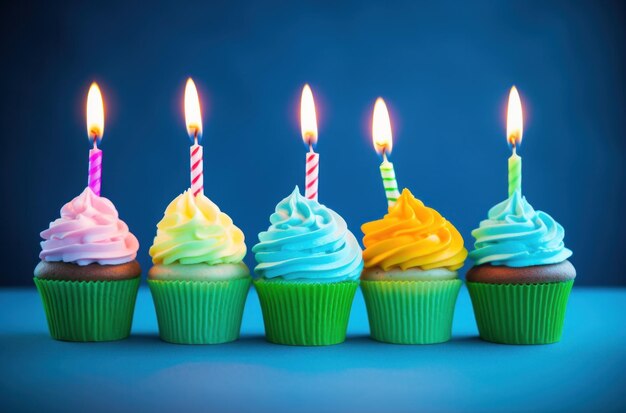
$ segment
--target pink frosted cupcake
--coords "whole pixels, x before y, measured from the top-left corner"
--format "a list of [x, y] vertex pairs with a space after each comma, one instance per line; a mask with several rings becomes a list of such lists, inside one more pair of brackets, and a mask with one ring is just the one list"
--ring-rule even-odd
[[139, 243], [123, 221], [119, 219], [118, 213], [111, 201], [106, 198], [95, 195], [89, 187], [78, 196], [62, 207], [60, 217], [40, 234], [44, 240], [41, 244], [40, 262], [35, 269], [34, 280], [43, 302], [51, 336], [56, 339], [71, 341], [106, 341], [126, 338], [130, 333], [135, 301], [140, 279], [141, 270], [136, 258]]

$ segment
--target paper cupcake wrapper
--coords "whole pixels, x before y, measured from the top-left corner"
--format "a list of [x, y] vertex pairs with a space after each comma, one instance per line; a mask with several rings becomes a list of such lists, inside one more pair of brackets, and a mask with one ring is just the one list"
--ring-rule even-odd
[[332, 283], [298, 282], [259, 279], [254, 281], [259, 297], [263, 315], [267, 340], [277, 344], [311, 346], [317, 346], [339, 344], [345, 340], [350, 312], [355, 293], [359, 285], [359, 281], [347, 281]]
[[165, 341], [180, 344], [216, 344], [230, 342], [238, 339], [239, 335], [244, 307], [251, 282], [251, 277], [222, 281], [148, 280], [154, 303], [158, 322], [160, 338]]
[[51, 336], [58, 340], [82, 342], [99, 341], [109, 341], [123, 339], [129, 336], [131, 328], [135, 302], [140, 281], [140, 277], [125, 280], [107, 281], [73, 281], [40, 279], [35, 276], [34, 280], [42, 300]]
[[468, 288], [472, 301], [477, 324], [481, 338], [491, 342], [509, 344], [545, 344], [557, 342], [561, 339], [568, 298], [573, 285], [574, 281], [530, 284], [494, 284], [471, 282], [467, 283]]
[[360, 281], [367, 309], [370, 327], [371, 337], [378, 341], [397, 344], [431, 344], [445, 342], [450, 339], [456, 301], [462, 284], [461, 280], [426, 281]]

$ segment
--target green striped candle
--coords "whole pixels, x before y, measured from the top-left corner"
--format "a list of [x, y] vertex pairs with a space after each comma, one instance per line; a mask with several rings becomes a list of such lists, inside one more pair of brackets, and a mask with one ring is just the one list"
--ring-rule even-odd
[[388, 204], [388, 208], [394, 206], [400, 196], [396, 179], [394, 168], [392, 163], [388, 161], [385, 154], [383, 152], [383, 161], [380, 166], [380, 170], [382, 179]]
[[513, 86], [510, 91], [507, 112], [507, 140], [512, 147], [512, 155], [508, 161], [508, 193], [511, 197], [517, 190], [521, 192], [522, 178], [522, 158], [516, 154], [517, 147], [521, 144], [523, 133], [523, 115], [521, 101], [519, 94], [515, 86]]
[[513, 147], [513, 152], [512, 156], [508, 160], [508, 192], [511, 197], [517, 190], [521, 191], [522, 177], [522, 158], [518, 155], [517, 155], [515, 147]]
[[374, 148], [378, 154], [382, 154], [383, 160], [380, 169], [382, 179], [388, 204], [388, 207], [392, 207], [396, 204], [397, 200], [400, 196], [397, 183], [393, 164], [387, 160], [387, 155], [391, 153], [393, 144], [391, 125], [388, 111], [385, 103], [383, 99], [379, 97], [376, 101], [374, 106], [372, 126], [372, 133]]

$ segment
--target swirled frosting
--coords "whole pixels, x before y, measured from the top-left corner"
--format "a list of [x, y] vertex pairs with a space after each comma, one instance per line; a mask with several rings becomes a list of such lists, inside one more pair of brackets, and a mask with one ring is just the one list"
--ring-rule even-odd
[[222, 211], [203, 194], [199, 194], [194, 197], [191, 191], [186, 191], [171, 202], [166, 209], [163, 218], [157, 225], [157, 233], [149, 252], [154, 264], [195, 264], [204, 263], [210, 265], [240, 263], [246, 254], [246, 249], [243, 232], [233, 224], [232, 219]]
[[384, 218], [364, 224], [362, 228], [364, 235], [363, 241], [365, 248], [363, 255], [366, 268], [379, 267], [386, 271], [396, 268], [403, 270], [415, 268], [426, 270], [441, 268], [454, 271], [463, 266], [467, 254], [463, 239], [454, 226], [433, 209], [425, 206], [422, 202], [414, 197], [408, 189], [404, 189], [396, 204], [390, 208]]
[[257, 275], [268, 279], [277, 278], [288, 280], [309, 280], [328, 282], [334, 282], [358, 279], [363, 266], [360, 247], [354, 235], [348, 230], [346, 222], [336, 213], [315, 201], [307, 199], [301, 195], [297, 186], [290, 195], [279, 203], [270, 218], [271, 227], [258, 235], [260, 242], [252, 248], [258, 263], [255, 269]]
[[39, 256], [42, 260], [51, 262], [60, 261], [84, 265], [95, 263], [106, 265], [115, 265], [129, 262], [135, 259], [139, 246], [138, 241], [134, 235], [130, 233], [127, 225], [118, 217], [118, 213], [112, 202], [106, 198], [95, 195], [88, 186], [81, 194], [62, 207], [61, 212], [61, 217], [50, 223], [49, 228], [41, 232], [41, 237], [45, 240], [41, 242], [42, 251]]
[[572, 255], [571, 251], [563, 246], [564, 228], [546, 213], [541, 211], [535, 211], [518, 189], [508, 199], [491, 208], [488, 213], [488, 219], [482, 221], [477, 229], [473, 230], [472, 234], [476, 240], [474, 250], [469, 254], [475, 265], [488, 264], [515, 267], [521, 267], [559, 263], [565, 260]]

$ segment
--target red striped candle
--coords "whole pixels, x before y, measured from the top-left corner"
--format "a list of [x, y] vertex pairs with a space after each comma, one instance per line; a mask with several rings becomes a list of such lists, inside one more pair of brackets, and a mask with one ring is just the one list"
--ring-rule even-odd
[[306, 156], [306, 165], [305, 188], [305, 194], [306, 198], [318, 201], [318, 186], [319, 164], [319, 154], [315, 153], [311, 147], [309, 151]]
[[193, 195], [203, 194], [203, 150], [202, 146], [197, 143], [197, 139], [195, 142], [190, 148], [190, 156], [191, 190]]
[[315, 153], [312, 146], [317, 142], [317, 127], [316, 114], [312, 92], [308, 84], [306, 84], [303, 89], [301, 99], [301, 130], [302, 138], [305, 143], [309, 147], [309, 151], [306, 156], [305, 181], [305, 195], [307, 199], [318, 201], [319, 154]]
[[203, 193], [203, 148], [198, 142], [202, 135], [202, 122], [200, 105], [197, 90], [193, 80], [189, 78], [186, 84], [184, 100], [186, 124], [189, 137], [194, 141], [190, 149], [190, 178], [191, 184], [190, 189], [193, 195], [196, 196]]

